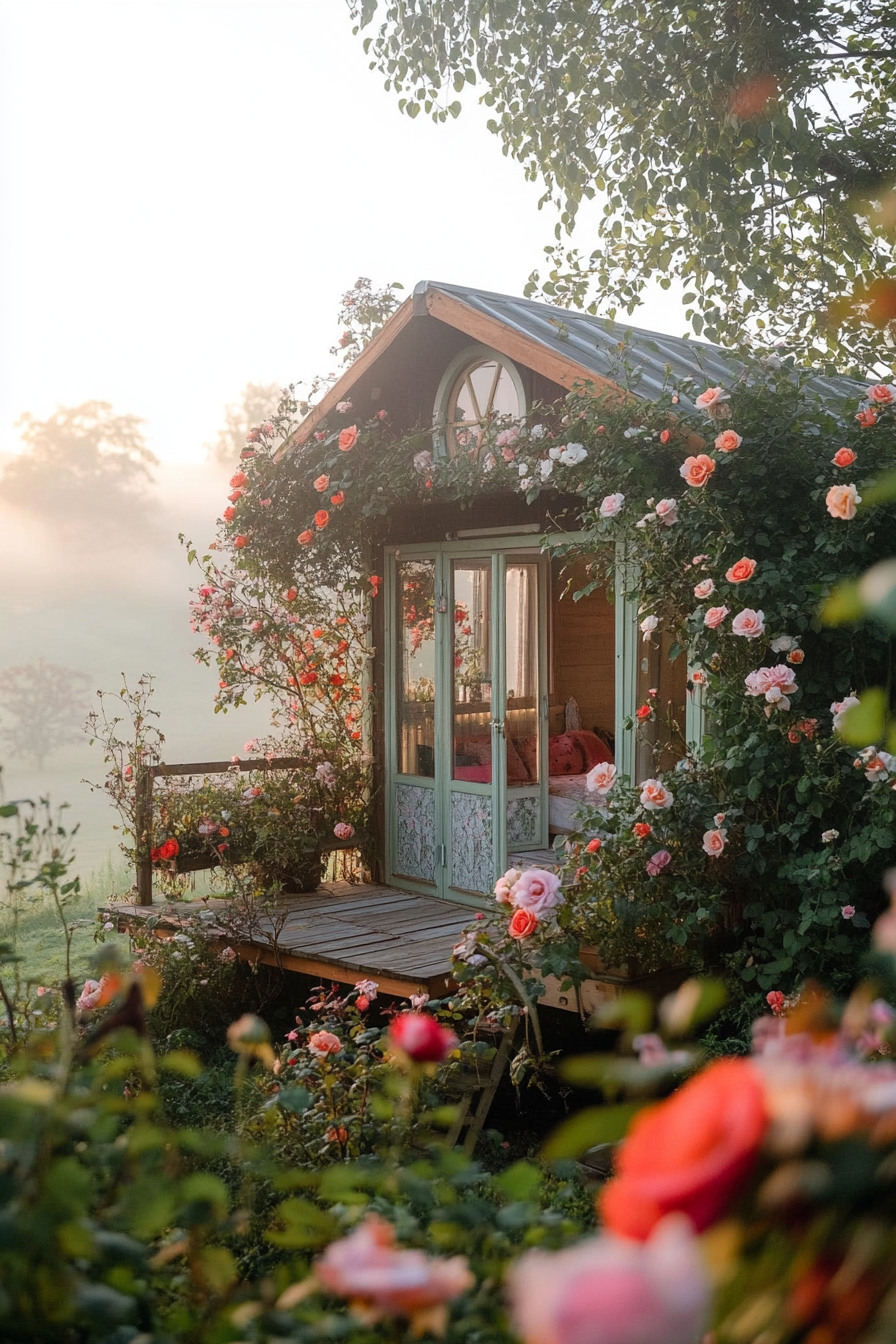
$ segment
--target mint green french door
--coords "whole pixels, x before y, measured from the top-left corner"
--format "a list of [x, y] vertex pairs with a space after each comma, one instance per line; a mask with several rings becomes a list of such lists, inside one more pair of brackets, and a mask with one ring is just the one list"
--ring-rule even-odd
[[474, 541], [393, 550], [387, 557], [386, 762], [387, 871], [390, 882], [458, 900], [475, 901], [488, 894], [507, 863], [508, 849], [543, 847], [547, 842], [547, 742], [546, 569], [541, 554], [508, 541], [506, 548]]

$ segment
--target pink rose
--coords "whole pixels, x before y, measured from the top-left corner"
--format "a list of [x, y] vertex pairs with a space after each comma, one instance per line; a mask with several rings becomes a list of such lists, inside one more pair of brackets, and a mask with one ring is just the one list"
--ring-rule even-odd
[[689, 486], [696, 487], [703, 487], [711, 474], [716, 470], [716, 463], [706, 454], [687, 457], [680, 469], [680, 474]]
[[659, 501], [655, 508], [655, 512], [658, 519], [666, 526], [671, 526], [678, 521], [677, 504], [676, 500], [667, 498]]
[[671, 861], [671, 853], [664, 849], [654, 853], [646, 863], [646, 870], [649, 876], [654, 877], [659, 875]]
[[606, 762], [602, 762], [593, 767], [586, 776], [586, 784], [588, 789], [605, 797], [613, 789], [617, 775], [617, 769], [615, 765]]
[[702, 848], [707, 855], [711, 857], [719, 857], [722, 853], [726, 844], [726, 837], [727, 833], [725, 829], [718, 828], [707, 830], [703, 836]]
[[729, 614], [729, 609], [724, 606], [709, 608], [704, 617], [704, 625], [711, 629], [717, 629]]
[[616, 516], [621, 510], [625, 499], [625, 495], [621, 493], [615, 493], [605, 497], [602, 501], [599, 509], [599, 513], [602, 518], [608, 519]]
[[826, 504], [827, 510], [832, 517], [844, 520], [852, 520], [856, 514], [856, 507], [862, 500], [854, 484], [832, 486], [826, 494]]
[[341, 1052], [343, 1048], [341, 1041], [334, 1033], [323, 1030], [312, 1034], [309, 1038], [307, 1044], [309, 1051], [318, 1058], [324, 1059]]
[[453, 1032], [439, 1024], [434, 1017], [424, 1013], [404, 1012], [394, 1017], [389, 1029], [389, 1036], [393, 1044], [413, 1061], [419, 1063], [442, 1063], [459, 1043]]
[[519, 909], [531, 911], [538, 919], [542, 919], [550, 912], [566, 902], [561, 892], [561, 880], [556, 874], [536, 868], [524, 870], [512, 888], [510, 894], [510, 904]]
[[858, 697], [851, 694], [839, 702], [832, 703], [830, 708], [833, 716], [832, 726], [834, 731], [839, 731], [842, 727], [846, 713], [852, 708], [860, 703]]
[[747, 639], [756, 639], [761, 637], [765, 631], [764, 614], [761, 610], [744, 609], [732, 621], [732, 632]]
[[774, 687], [778, 688], [783, 694], [789, 694], [798, 689], [794, 674], [790, 668], [783, 664], [779, 664], [772, 667], [763, 667], [747, 675], [745, 682], [748, 694], [752, 696], [767, 695], [768, 691]]
[[873, 386], [869, 387], [867, 394], [869, 400], [881, 405], [888, 405], [893, 403], [894, 399], [894, 387], [882, 384], [878, 384]]
[[328, 488], [330, 481], [329, 475], [320, 475], [313, 481], [313, 488], [318, 492], [323, 492]]
[[694, 586], [694, 594], [699, 600], [703, 600], [711, 595], [715, 591], [715, 586], [712, 579], [706, 579]]
[[315, 1264], [314, 1273], [316, 1281], [331, 1294], [362, 1304], [366, 1320], [373, 1322], [392, 1315], [412, 1319], [419, 1314], [421, 1329], [414, 1328], [415, 1335], [432, 1329], [441, 1334], [444, 1324], [445, 1304], [474, 1286], [475, 1281], [464, 1255], [449, 1259], [429, 1257], [421, 1250], [395, 1248], [395, 1229], [377, 1214], [368, 1214], [363, 1223], [347, 1236], [330, 1244]]
[[351, 824], [343, 822], [337, 822], [333, 828], [335, 837], [341, 840], [346, 840], [352, 838], [354, 834], [354, 828]]
[[495, 885], [494, 892], [497, 901], [501, 903], [511, 904], [511, 890], [522, 875], [522, 870], [514, 869], [510, 869], [505, 872]]
[[841, 914], [844, 919], [848, 920], [853, 918], [856, 913], [855, 907], [851, 905], [844, 905], [841, 909]]
[[710, 1299], [710, 1285], [690, 1222], [685, 1216], [673, 1215], [661, 1220], [645, 1243], [611, 1235], [592, 1236], [562, 1252], [528, 1251], [511, 1267], [507, 1279], [514, 1330], [524, 1344], [674, 1344], [696, 1344], [705, 1329]]
[[786, 1002], [785, 996], [781, 991], [775, 990], [769, 992], [766, 996], [766, 1001], [774, 1014], [779, 1015], [783, 1012]]
[[664, 809], [671, 807], [675, 798], [660, 780], [648, 779], [643, 782], [640, 797], [640, 803], [647, 810], [652, 811]]
[[734, 431], [729, 429], [720, 433], [716, 438], [714, 442], [714, 447], [718, 450], [726, 453], [735, 451], [742, 444], [742, 437]]
[[695, 399], [695, 405], [700, 409], [707, 410], [727, 400], [727, 395], [721, 387], [711, 387], [701, 394]]

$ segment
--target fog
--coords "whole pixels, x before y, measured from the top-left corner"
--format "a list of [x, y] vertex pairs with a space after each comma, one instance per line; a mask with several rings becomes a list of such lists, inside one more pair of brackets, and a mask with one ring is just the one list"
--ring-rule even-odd
[[[199, 571], [189, 567], [177, 534], [183, 532], [202, 548], [213, 538], [215, 521], [225, 503], [228, 471], [218, 464], [161, 463], [146, 493], [149, 506], [148, 526], [123, 540], [110, 519], [50, 521], [37, 509], [14, 507], [0, 499], [0, 533], [3, 556], [0, 587], [0, 670], [43, 661], [87, 674], [91, 687], [117, 692], [123, 672], [133, 684], [143, 672], [157, 677], [154, 701], [166, 739], [165, 759], [169, 762], [230, 758], [251, 737], [267, 729], [267, 712], [255, 704], [216, 715], [213, 708], [218, 672], [194, 662], [193, 652], [203, 641], [189, 629], [189, 586], [198, 581]], [[82, 780], [102, 781], [105, 771], [100, 746], [90, 747], [87, 738], [49, 753], [42, 769], [31, 759], [17, 759], [0, 746], [4, 800], [50, 794], [54, 801], [71, 803], [67, 821], [81, 824], [77, 842], [78, 870], [85, 878], [116, 850], [118, 840], [112, 829], [116, 816], [102, 793], [92, 793]], [[10, 458], [0, 456], [0, 472]]]

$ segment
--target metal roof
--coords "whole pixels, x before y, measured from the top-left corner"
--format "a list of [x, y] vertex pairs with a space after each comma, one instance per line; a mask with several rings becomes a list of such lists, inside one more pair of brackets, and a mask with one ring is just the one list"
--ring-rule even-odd
[[[683, 378], [706, 379], [707, 384], [725, 386], [729, 390], [748, 373], [748, 365], [738, 354], [697, 340], [661, 334], [603, 318], [526, 299], [451, 284], [423, 281], [413, 290], [416, 297], [435, 291], [444, 292], [472, 309], [501, 322], [594, 373], [625, 385], [625, 368], [639, 376], [631, 392], [652, 399]], [[867, 385], [845, 376], [818, 376], [808, 379], [807, 386], [823, 399], [862, 396]], [[682, 393], [682, 403], [692, 404], [689, 398]], [[619, 350], [624, 341], [627, 349]]]

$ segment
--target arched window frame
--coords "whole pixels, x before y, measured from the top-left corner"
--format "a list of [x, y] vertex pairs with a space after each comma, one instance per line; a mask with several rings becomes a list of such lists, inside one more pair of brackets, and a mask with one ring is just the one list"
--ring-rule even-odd
[[449, 457], [447, 441], [448, 405], [451, 394], [457, 380], [464, 371], [478, 364], [493, 360], [499, 361], [507, 371], [513, 383], [519, 405], [519, 419], [524, 419], [528, 408], [524, 385], [520, 374], [514, 363], [499, 351], [484, 345], [467, 346], [449, 363], [440, 381], [435, 400], [433, 416], [433, 449], [435, 457], [445, 458]]

